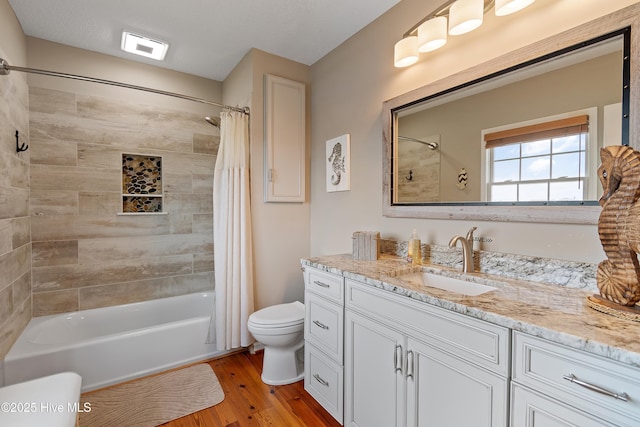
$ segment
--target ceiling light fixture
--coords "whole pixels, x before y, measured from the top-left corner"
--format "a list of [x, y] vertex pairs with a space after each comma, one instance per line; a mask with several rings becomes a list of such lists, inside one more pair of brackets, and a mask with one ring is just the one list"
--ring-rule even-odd
[[121, 49], [127, 52], [143, 56], [157, 60], [163, 60], [167, 52], [169, 46], [166, 42], [140, 35], [125, 31], [124, 31], [122, 36]]
[[420, 52], [430, 52], [443, 46], [447, 41], [447, 27], [449, 35], [461, 35], [476, 29], [482, 24], [484, 14], [494, 7], [496, 16], [504, 16], [518, 11], [532, 4], [536, 0], [449, 0], [424, 18], [405, 33], [402, 39], [395, 44], [394, 51], [394, 66], [399, 67], [406, 67], [418, 62]]

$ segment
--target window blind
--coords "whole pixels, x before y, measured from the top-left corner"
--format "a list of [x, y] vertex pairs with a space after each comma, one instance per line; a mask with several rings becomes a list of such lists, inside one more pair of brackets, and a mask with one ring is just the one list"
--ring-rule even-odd
[[495, 132], [485, 134], [486, 149], [489, 149], [516, 143], [527, 142], [574, 135], [588, 132], [589, 117], [587, 114], [573, 117], [531, 125]]

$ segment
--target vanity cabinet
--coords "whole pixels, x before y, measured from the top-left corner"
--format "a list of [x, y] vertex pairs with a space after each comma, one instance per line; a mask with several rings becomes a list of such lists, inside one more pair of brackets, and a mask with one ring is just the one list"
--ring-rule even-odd
[[498, 326], [435, 307], [346, 279], [345, 284], [345, 425], [365, 427], [376, 426], [430, 426], [437, 425], [490, 427], [507, 426], [509, 358], [509, 330]]
[[557, 344], [519, 332], [513, 332], [513, 368], [511, 390], [511, 423], [512, 427], [599, 426], [623, 426], [628, 427], [640, 425], [640, 369], [626, 365], [601, 357]]
[[306, 391], [317, 401], [337, 420], [342, 424], [343, 418], [343, 379], [344, 281], [343, 277], [306, 266], [304, 270], [305, 288], [305, 321], [304, 325], [305, 345], [305, 371], [304, 386]]

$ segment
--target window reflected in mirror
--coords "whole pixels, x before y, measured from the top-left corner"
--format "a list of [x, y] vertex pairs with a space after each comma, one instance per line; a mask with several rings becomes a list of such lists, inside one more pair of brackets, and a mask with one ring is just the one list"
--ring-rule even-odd
[[[597, 204], [599, 190], [596, 172], [599, 162], [599, 149], [607, 145], [626, 144], [623, 117], [623, 88], [625, 68], [629, 62], [623, 60], [628, 32], [622, 30], [545, 57], [446, 91], [392, 110], [391, 204], [396, 205], [415, 205], [467, 203], [476, 204]], [[462, 170], [466, 173], [466, 185], [459, 185]]]

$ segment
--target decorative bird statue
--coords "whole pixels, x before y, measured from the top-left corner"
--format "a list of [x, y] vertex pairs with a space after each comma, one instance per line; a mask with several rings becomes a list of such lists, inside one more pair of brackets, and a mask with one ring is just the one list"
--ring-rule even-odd
[[[640, 152], [626, 146], [609, 146], [600, 150], [602, 163], [598, 169], [598, 175], [603, 188], [603, 194], [599, 201], [602, 208], [598, 224], [599, 236], [607, 259], [599, 263], [596, 278], [601, 298], [627, 308], [627, 311], [636, 311], [640, 316], [640, 311], [633, 307], [640, 301], [640, 266], [637, 255], [640, 251]], [[605, 304], [610, 308], [616, 308], [610, 304]]]

